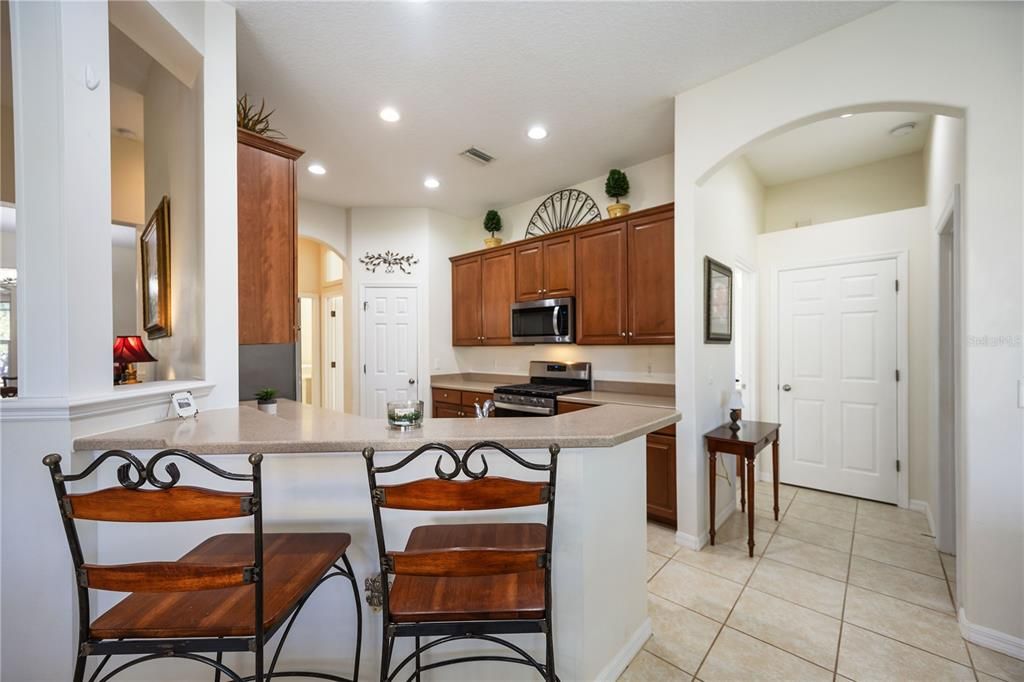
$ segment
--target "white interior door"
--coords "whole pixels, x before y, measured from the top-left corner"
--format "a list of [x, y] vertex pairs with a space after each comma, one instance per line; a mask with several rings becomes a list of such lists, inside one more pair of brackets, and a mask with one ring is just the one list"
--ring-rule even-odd
[[895, 286], [897, 268], [895, 258], [780, 272], [779, 279], [779, 351], [780, 477], [783, 482], [886, 502], [895, 503], [898, 498], [897, 292]]
[[418, 400], [417, 369], [417, 342], [418, 338], [417, 319], [417, 289], [409, 287], [366, 287], [364, 296], [362, 352], [364, 367], [361, 395], [361, 414], [368, 417], [387, 418], [386, 404], [389, 400]]
[[324, 389], [323, 404], [326, 408], [343, 412], [344, 378], [343, 319], [343, 298], [339, 296], [329, 296], [324, 299], [324, 334], [323, 385]]

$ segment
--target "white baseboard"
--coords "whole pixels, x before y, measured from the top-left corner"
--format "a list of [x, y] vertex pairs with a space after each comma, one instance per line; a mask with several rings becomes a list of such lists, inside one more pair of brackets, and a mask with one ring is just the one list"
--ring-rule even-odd
[[675, 541], [677, 545], [695, 551], [700, 551], [705, 544], [707, 544], [709, 538], [706, 533], [701, 536], [696, 536], [677, 530], [675, 537]]
[[1024, 639], [1000, 632], [990, 628], [970, 623], [966, 617], [964, 609], [960, 608], [958, 612], [958, 618], [961, 634], [967, 641], [999, 652], [1011, 657], [1024, 660]]
[[927, 501], [911, 499], [909, 502], [909, 510], [921, 512], [926, 515], [931, 535], [937, 539], [934, 521], [930, 507]]
[[646, 618], [621, 649], [604, 667], [596, 676], [596, 680], [613, 682], [619, 678], [633, 659], [641, 650], [652, 634], [652, 624], [650, 618]]

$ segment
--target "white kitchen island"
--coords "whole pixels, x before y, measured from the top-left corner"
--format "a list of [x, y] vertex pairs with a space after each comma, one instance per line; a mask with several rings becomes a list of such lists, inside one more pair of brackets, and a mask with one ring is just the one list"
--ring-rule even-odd
[[[79, 471], [98, 453], [114, 448], [132, 451], [143, 459], [169, 446], [189, 450], [232, 472], [247, 470], [246, 454], [263, 452], [264, 531], [343, 531], [352, 535], [349, 557], [360, 581], [380, 573], [362, 447], [374, 447], [379, 465], [391, 464], [426, 442], [441, 442], [461, 450], [481, 440], [499, 441], [531, 461], [546, 461], [548, 444], [560, 444], [555, 515], [553, 584], [556, 667], [560, 680], [615, 680], [651, 633], [646, 608], [646, 512], [645, 435], [679, 420], [674, 410], [610, 405], [547, 418], [427, 419], [421, 429], [403, 433], [389, 431], [384, 422], [283, 401], [274, 417], [248, 406], [202, 413], [197, 420], [170, 420], [76, 440], [76, 454], [64, 468]], [[284, 650], [280, 669], [303, 669], [349, 674], [356, 635], [351, 590], [339, 581], [316, 593], [299, 618]], [[99, 564], [177, 558], [205, 537], [216, 533], [251, 529], [251, 519], [180, 524], [99, 524], [92, 545]], [[543, 520], [544, 507], [483, 513], [421, 513], [390, 511], [384, 518], [389, 547], [401, 548], [414, 525], [449, 522]], [[499, 663], [474, 663], [444, 668], [424, 675], [425, 680], [532, 680], [540, 677], [527, 667]], [[152, 680], [207, 680], [209, 668], [191, 662], [170, 660], [131, 669], [123, 679]], [[361, 679], [377, 679], [381, 641], [381, 616], [365, 605]], [[486, 454], [491, 474], [541, 479], [496, 452]], [[437, 648], [424, 656], [424, 662], [461, 653], [495, 651], [483, 643], [459, 642]], [[182, 483], [227, 488], [224, 481], [180, 461]], [[543, 661], [543, 638], [539, 635], [513, 635], [509, 638]], [[434, 455], [404, 469], [403, 478], [433, 477]], [[242, 655], [224, 661], [243, 674], [251, 674], [252, 662]], [[98, 592], [98, 607], [105, 611], [119, 596]], [[114, 467], [105, 468], [100, 487], [116, 485]], [[395, 654], [399, 661], [408, 651], [409, 642], [399, 640]], [[68, 610], [68, 625], [74, 623], [74, 611]]]

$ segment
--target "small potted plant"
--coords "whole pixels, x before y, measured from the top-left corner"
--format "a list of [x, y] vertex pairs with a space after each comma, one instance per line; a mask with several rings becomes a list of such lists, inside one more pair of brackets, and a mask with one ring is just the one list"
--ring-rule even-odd
[[630, 190], [629, 182], [625, 173], [618, 169], [612, 169], [609, 172], [606, 182], [605, 189], [607, 196], [615, 200], [615, 202], [607, 207], [608, 216], [613, 218], [622, 216], [628, 214], [630, 209], [630, 205], [619, 201], [621, 197], [628, 195]]
[[494, 234], [502, 229], [502, 222], [498, 211], [492, 209], [487, 212], [483, 222], [484, 229], [491, 235], [484, 240], [486, 247], [491, 248], [499, 246], [502, 242], [502, 239], [494, 236]]
[[277, 411], [277, 402], [276, 398], [277, 390], [269, 387], [260, 390], [255, 393], [258, 403], [258, 409], [268, 414], [276, 415]]

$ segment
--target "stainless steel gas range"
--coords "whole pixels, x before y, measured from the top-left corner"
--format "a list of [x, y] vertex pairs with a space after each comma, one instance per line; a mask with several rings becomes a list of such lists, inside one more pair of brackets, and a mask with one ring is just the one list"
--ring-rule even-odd
[[496, 417], [552, 416], [557, 414], [557, 396], [566, 394], [592, 390], [592, 376], [591, 363], [566, 363], [542, 361], [530, 361], [530, 383], [495, 387], [493, 397]]

